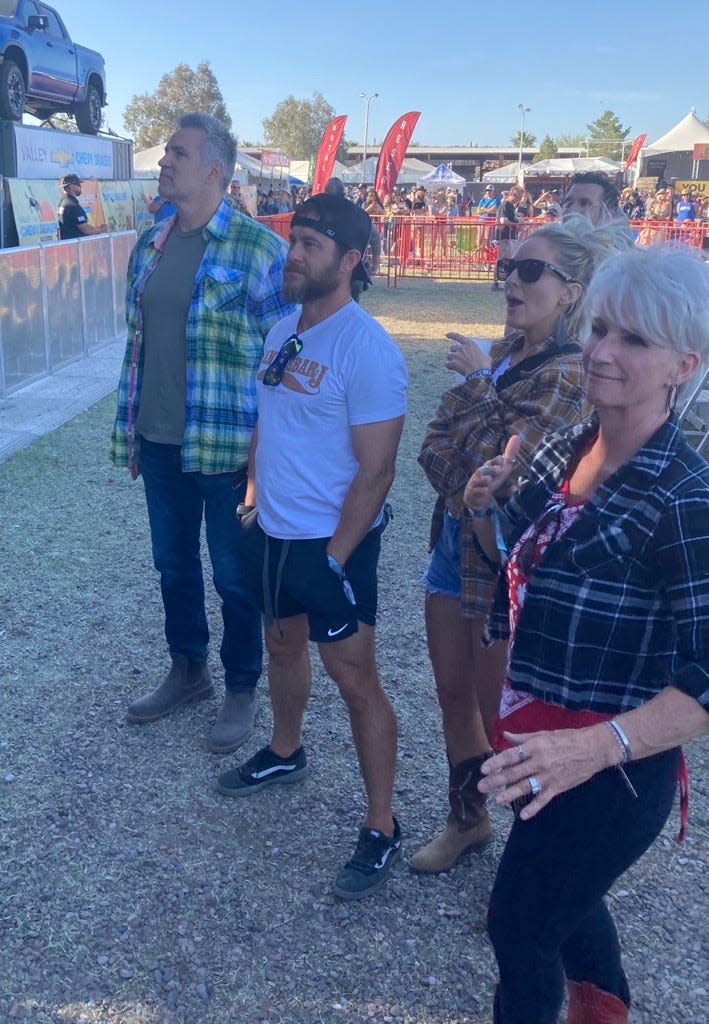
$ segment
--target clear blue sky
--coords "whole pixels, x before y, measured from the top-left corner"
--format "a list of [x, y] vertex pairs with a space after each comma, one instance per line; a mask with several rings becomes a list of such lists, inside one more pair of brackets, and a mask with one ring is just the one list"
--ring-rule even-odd
[[304, 5], [271, 0], [213, 0], [205, 3], [170, 0], [99, 2], [95, 0], [55, 0], [74, 40], [104, 52], [107, 65], [109, 101], [107, 124], [123, 135], [123, 111], [134, 93], [153, 92], [161, 76], [183, 62], [192, 66], [209, 59], [240, 140], [263, 141], [262, 122], [284, 97], [309, 98], [318, 89], [338, 114], [347, 114], [346, 139], [363, 143], [365, 103], [359, 93], [380, 93], [370, 104], [368, 142], [381, 142], [392, 122], [410, 109], [422, 112], [413, 140], [426, 145], [503, 145], [522, 127], [518, 103], [531, 107], [524, 126], [540, 140], [547, 134], [585, 133], [586, 125], [609, 107], [631, 131], [631, 138], [645, 130], [651, 143], [695, 107], [699, 116], [707, 117], [707, 3], [701, 0], [660, 7], [645, 0], [544, 1], [539, 5], [513, 0], [498, 5], [467, 0], [338, 3], [309, 0]]

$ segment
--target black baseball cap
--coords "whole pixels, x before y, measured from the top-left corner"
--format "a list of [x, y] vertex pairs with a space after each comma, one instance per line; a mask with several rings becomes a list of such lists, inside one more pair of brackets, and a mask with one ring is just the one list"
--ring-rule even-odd
[[70, 173], [63, 177], [61, 183], [62, 187], [72, 184], [76, 185], [80, 185], [82, 184], [81, 180], [78, 175], [74, 173]]
[[360, 207], [346, 198], [323, 193], [319, 193], [309, 198], [297, 207], [290, 225], [308, 227], [325, 235], [348, 250], [355, 249], [360, 252], [360, 261], [353, 271], [352, 277], [371, 285], [371, 279], [362, 261], [371, 237], [372, 223], [368, 214]]

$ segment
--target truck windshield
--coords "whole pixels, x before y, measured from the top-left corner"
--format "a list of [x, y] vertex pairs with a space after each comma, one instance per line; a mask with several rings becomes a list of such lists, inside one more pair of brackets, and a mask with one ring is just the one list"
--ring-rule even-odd
[[17, 6], [18, 0], [0, 0], [0, 17], [13, 17]]

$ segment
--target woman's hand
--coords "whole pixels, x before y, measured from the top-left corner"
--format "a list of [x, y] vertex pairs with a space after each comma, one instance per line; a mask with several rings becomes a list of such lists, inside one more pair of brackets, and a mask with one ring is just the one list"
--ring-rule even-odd
[[482, 510], [488, 507], [493, 496], [508, 498], [517, 486], [510, 478], [517, 464], [517, 458], [521, 445], [521, 438], [517, 435], [512, 435], [508, 441], [503, 454], [486, 462], [475, 471], [466, 485], [463, 497], [464, 505], [471, 510]]
[[525, 820], [532, 818], [556, 796], [581, 784], [600, 771], [619, 762], [618, 747], [610, 730], [600, 725], [586, 728], [558, 730], [525, 734], [504, 733], [505, 738], [515, 746], [487, 760], [481, 770], [484, 777], [477, 788], [483, 793], [493, 794], [497, 803], [506, 804], [536, 792], [534, 799], [521, 810], [520, 817]]
[[455, 332], [450, 332], [445, 335], [452, 343], [445, 357], [445, 365], [447, 369], [460, 373], [464, 376], [476, 370], [491, 368], [491, 360], [489, 356], [484, 354], [474, 339]]

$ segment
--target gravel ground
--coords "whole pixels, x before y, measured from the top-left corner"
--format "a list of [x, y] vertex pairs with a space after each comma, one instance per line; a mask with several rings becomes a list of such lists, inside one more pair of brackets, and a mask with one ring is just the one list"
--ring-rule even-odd
[[[157, 580], [152, 567], [142, 489], [108, 464], [106, 452], [114, 400], [109, 398], [0, 466], [0, 513], [5, 541], [0, 593], [0, 660], [3, 728], [0, 737], [0, 1022], [22, 1020], [45, 1024], [350, 1024], [363, 1021], [409, 1024], [487, 1023], [496, 969], [484, 928], [486, 900], [509, 823], [507, 812], [495, 810], [495, 842], [484, 852], [436, 879], [413, 876], [402, 859], [383, 892], [357, 905], [342, 905], [329, 894], [332, 878], [352, 849], [365, 803], [343, 708], [324, 675], [317, 671], [304, 736], [314, 772], [301, 786], [264, 791], [247, 801], [224, 800], [214, 792], [215, 775], [238, 761], [208, 754], [204, 742], [218, 704], [212, 701], [150, 726], [129, 726], [123, 718], [126, 702], [153, 687], [166, 666]], [[440, 364], [447, 328], [494, 337], [502, 303], [485, 286], [403, 281], [394, 292], [379, 286], [366, 302], [403, 347], [411, 370], [411, 406], [392, 497], [396, 519], [386, 534], [381, 569], [380, 667], [401, 723], [396, 805], [410, 854], [444, 819], [445, 757], [425, 644], [420, 585], [433, 495], [414, 462], [423, 429], [449, 377]], [[700, 741], [689, 750], [693, 790], [690, 831], [684, 846], [676, 845], [677, 813], [654, 848], [617, 886], [610, 898], [620, 929], [633, 994], [635, 1024], [707, 1024], [707, 997], [707, 742]], [[257, 733], [246, 749], [249, 754], [268, 740], [271, 711], [262, 685]], [[218, 608], [210, 592], [210, 618], [219, 637]]]

